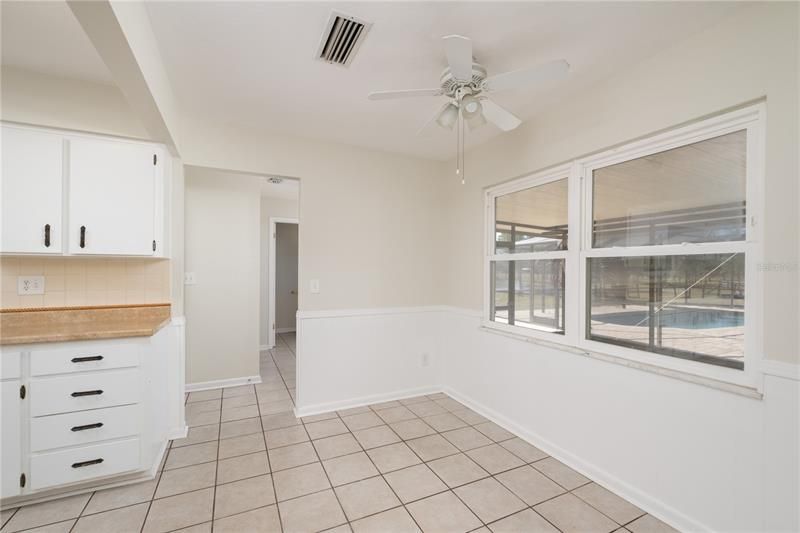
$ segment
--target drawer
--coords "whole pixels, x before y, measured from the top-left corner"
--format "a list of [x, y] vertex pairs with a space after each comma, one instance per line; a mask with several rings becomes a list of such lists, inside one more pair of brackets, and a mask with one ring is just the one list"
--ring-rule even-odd
[[139, 366], [139, 344], [127, 342], [98, 342], [73, 343], [52, 348], [45, 348], [33, 350], [30, 355], [30, 367], [32, 376], [36, 376], [98, 370], [134, 367]]
[[37, 452], [49, 449], [78, 445], [82, 445], [105, 440], [137, 436], [140, 432], [140, 408], [137, 404], [115, 407], [33, 418], [31, 419], [30, 434], [30, 443], [31, 451]]
[[130, 439], [121, 441], [87, 446], [62, 451], [31, 455], [30, 487], [33, 491], [58, 485], [63, 485], [140, 469], [140, 450], [139, 439]]
[[21, 375], [21, 358], [22, 354], [20, 350], [16, 349], [2, 349], [0, 352], [0, 379], [4, 380], [9, 379], [19, 379]]
[[140, 386], [138, 369], [110, 372], [103, 372], [32, 380], [30, 384], [30, 414], [34, 417], [138, 403]]

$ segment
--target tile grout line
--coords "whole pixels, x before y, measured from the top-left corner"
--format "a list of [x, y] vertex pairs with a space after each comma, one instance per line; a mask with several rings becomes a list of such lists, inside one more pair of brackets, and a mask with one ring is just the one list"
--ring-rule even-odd
[[[144, 519], [140, 528], [140, 533], [144, 531], [145, 526], [149, 517], [149, 514], [152, 508], [153, 503], [155, 500], [156, 494], [162, 478], [163, 477], [164, 469], [157, 470], [157, 476], [156, 485], [147, 504], [148, 504]], [[166, 451], [165, 455], [162, 459], [164, 468], [166, 468], [166, 463], [168, 459], [172, 449], [172, 440], [170, 443]], [[163, 465], [159, 463], [159, 468]], [[187, 432], [188, 435], [188, 429]]]
[[[329, 484], [329, 488], [317, 492], [320, 493], [329, 490], [333, 493], [345, 519], [345, 522], [352, 531], [349, 518], [343, 507], [333, 484], [316, 449], [313, 444], [311, 437], [307, 430], [305, 422], [302, 417], [299, 419], [304, 431], [309, 439], [308, 441], [313, 449], [322, 470]], [[278, 373], [283, 381], [285, 387], [285, 379], [278, 368]], [[272, 353], [270, 354], [277, 368], [277, 363]], [[293, 350], [289, 349], [295, 357], [295, 361], [297, 360]], [[338, 524], [331, 527], [338, 527], [345, 524]], [[309, 496], [308, 494], [299, 497]], [[277, 500], [277, 491], [276, 493], [276, 502]], [[287, 388], [287, 394], [288, 392], [288, 386]], [[330, 527], [325, 529], [331, 529]], [[292, 401], [293, 405], [294, 401]]]
[[[282, 532], [284, 531], [283, 520], [278, 503], [278, 497], [275, 485], [274, 473], [272, 467], [272, 462], [269, 457], [269, 450], [266, 441], [266, 435], [264, 429], [263, 420], [261, 413], [260, 404], [257, 402], [259, 417], [259, 424], [261, 428], [261, 434], [264, 445], [264, 451], [269, 467], [270, 474], [270, 479], [275, 500], [275, 507], [279, 522], [279, 526]], [[259, 370], [261, 373], [261, 356], [259, 353]], [[270, 355], [274, 365], [274, 357], [272, 357], [271, 350], [266, 350]], [[254, 388], [256, 398], [258, 401], [258, 390]], [[281, 379], [284, 383], [284, 389], [285, 387], [285, 382], [281, 376]]]
[[[219, 464], [219, 458], [222, 427], [222, 406], [224, 402], [225, 394], [225, 389], [223, 388], [221, 392], [220, 398], [219, 427], [216, 450], [216, 458], [214, 476], [214, 484], [212, 494], [212, 511], [210, 523], [210, 531], [213, 533], [214, 529], [214, 523], [216, 512], [216, 505], [217, 483]], [[189, 527], [188, 525], [183, 527]]]
[[[359, 440], [355, 436], [339, 414], [340, 413], [336, 412], [336, 419], [346, 427], [350, 436], [351, 436], [361, 449], [361, 452], [354, 452], [357, 453], [363, 453], [368, 459], [378, 473], [378, 474], [391, 491], [401, 506], [411, 518], [415, 525], [422, 531], [422, 529], [413, 515], [408, 509], [406, 505], [386, 478], [383, 472], [378, 468], [373, 459], [369, 454], [367, 450]], [[357, 520], [361, 520], [400, 507], [392, 507], [375, 513], [358, 518]], [[396, 437], [401, 439], [399, 442], [405, 444], [401, 437], [386, 423], [386, 426]], [[399, 443], [391, 443], [386, 445], [372, 448], [370, 449], [377, 449], [382, 447], [391, 446]], [[348, 524], [352, 524], [352, 521], [348, 520]], [[368, 480], [372, 478], [364, 478]]]

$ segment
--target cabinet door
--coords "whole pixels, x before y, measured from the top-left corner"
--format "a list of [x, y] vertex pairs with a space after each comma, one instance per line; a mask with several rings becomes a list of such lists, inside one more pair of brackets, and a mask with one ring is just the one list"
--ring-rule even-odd
[[62, 250], [62, 186], [63, 164], [63, 139], [58, 135], [3, 125], [2, 130], [2, 176], [0, 191], [2, 210], [2, 235], [0, 239], [0, 252], [11, 253], [60, 254]]
[[69, 251], [74, 254], [136, 255], [153, 256], [156, 169], [154, 147], [127, 142], [87, 139], [70, 139], [69, 146]]
[[20, 485], [21, 465], [22, 460], [21, 451], [21, 413], [20, 380], [0, 382], [0, 394], [2, 401], [0, 408], [1, 417], [0, 422], [0, 441], [2, 445], [0, 449], [0, 497], [5, 498], [20, 494]]

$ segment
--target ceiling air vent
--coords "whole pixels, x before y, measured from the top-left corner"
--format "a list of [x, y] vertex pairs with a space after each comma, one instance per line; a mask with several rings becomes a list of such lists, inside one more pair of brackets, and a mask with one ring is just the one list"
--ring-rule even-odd
[[349, 66], [358, 48], [363, 41], [372, 24], [334, 10], [328, 21], [320, 43], [318, 58], [329, 63], [345, 66]]

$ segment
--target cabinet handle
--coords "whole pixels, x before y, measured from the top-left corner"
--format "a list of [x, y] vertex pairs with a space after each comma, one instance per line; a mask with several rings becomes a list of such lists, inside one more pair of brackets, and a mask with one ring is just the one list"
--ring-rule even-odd
[[85, 239], [86, 227], [81, 225], [80, 230], [80, 248], [85, 248]]
[[50, 241], [50, 228], [51, 228], [49, 224], [44, 225], [44, 243], [45, 247], [50, 247], [51, 242]]
[[105, 461], [104, 460], [103, 458], [96, 458], [98, 459], [89, 460], [81, 462], [77, 462], [72, 464], [72, 468], [80, 468], [93, 465], [99, 464]]
[[88, 396], [99, 395], [103, 394], [104, 390], [92, 390], [88, 391], [82, 391], [70, 393], [72, 397], [81, 397]]
[[73, 363], [79, 363], [103, 360], [103, 356], [97, 355], [99, 356], [92, 356], [76, 357], [71, 359], [72, 364]]
[[91, 424], [83, 425], [79, 426], [75, 426], [71, 428], [71, 431], [74, 432], [82, 431], [91, 429], [95, 429], [103, 427], [104, 423], [95, 423]]

